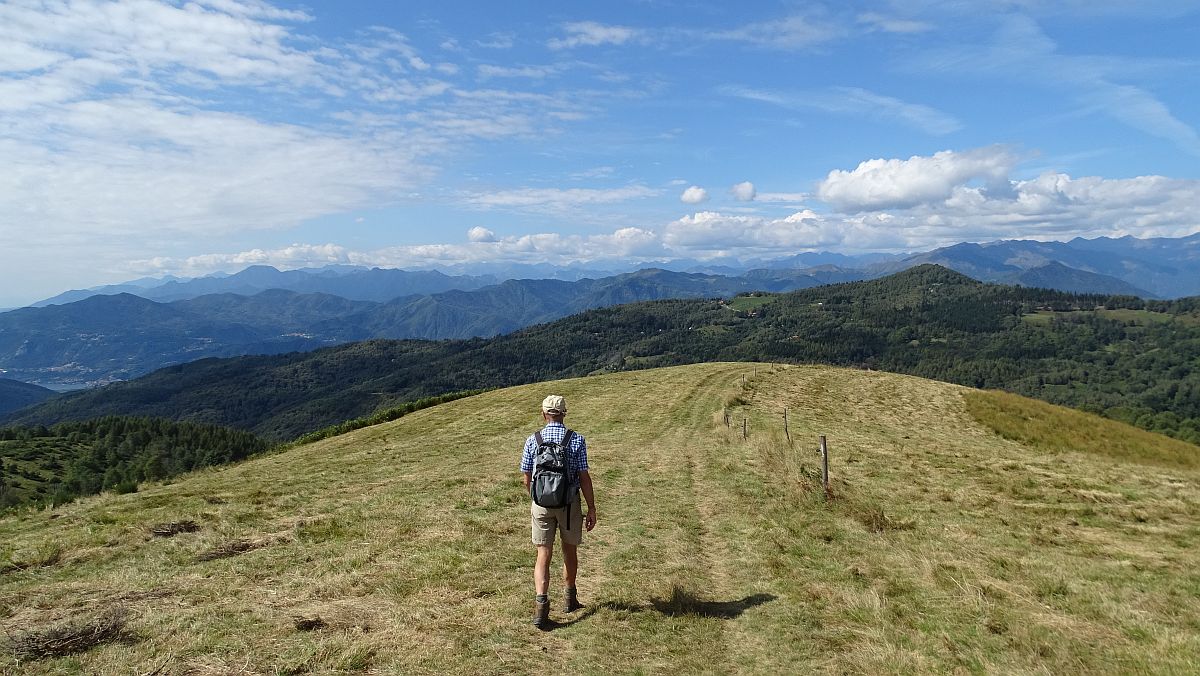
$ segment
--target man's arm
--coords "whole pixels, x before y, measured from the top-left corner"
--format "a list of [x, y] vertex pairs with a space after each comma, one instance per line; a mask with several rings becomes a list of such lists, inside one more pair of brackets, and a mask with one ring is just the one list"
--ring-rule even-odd
[[587, 531], [591, 531], [595, 526], [597, 521], [598, 515], [595, 503], [592, 482], [589, 471], [581, 471], [579, 474], [580, 486], [588, 508], [585, 518], [585, 527]]
[[531, 484], [531, 472], [523, 472], [523, 479], [526, 493], [529, 493]]

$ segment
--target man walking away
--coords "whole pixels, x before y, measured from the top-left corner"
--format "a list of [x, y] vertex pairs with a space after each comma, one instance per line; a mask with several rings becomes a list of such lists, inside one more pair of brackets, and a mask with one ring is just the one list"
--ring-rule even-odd
[[[563, 613], [570, 613], [583, 607], [578, 601], [576, 586], [578, 566], [578, 547], [581, 542], [583, 530], [591, 531], [597, 523], [597, 514], [587, 460], [587, 451], [584, 437], [566, 427], [563, 422], [568, 409], [563, 396], [549, 395], [542, 402], [543, 429], [528, 438], [524, 445], [521, 464], [526, 489], [531, 497], [531, 517], [532, 541], [538, 551], [534, 573], [535, 601], [533, 623], [539, 629], [549, 629], [549, 571], [556, 534], [560, 534], [563, 559], [564, 596]], [[579, 493], [581, 489], [587, 504], [586, 516], [579, 505]]]

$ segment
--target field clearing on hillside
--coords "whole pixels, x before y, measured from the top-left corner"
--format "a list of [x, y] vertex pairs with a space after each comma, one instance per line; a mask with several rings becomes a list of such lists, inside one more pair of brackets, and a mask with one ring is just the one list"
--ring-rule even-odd
[[[39, 674], [545, 673], [814, 672], [1182, 673], [1192, 670], [1200, 650], [1200, 472], [1192, 461], [1173, 462], [1171, 440], [1150, 433], [1122, 437], [1120, 457], [1096, 452], [1105, 439], [1044, 445], [1045, 430], [1078, 430], [1099, 419], [1056, 407], [906, 376], [826, 367], [720, 363], [606, 375], [499, 390], [425, 409], [390, 422], [127, 495], [105, 495], [0, 521], [0, 626], [11, 636], [128, 609], [124, 637], [77, 654], [18, 663], [10, 651], [0, 651], [0, 671]], [[517, 469], [520, 444], [538, 425], [537, 404], [550, 392], [566, 395], [572, 409], [567, 423], [587, 437], [601, 520], [581, 550], [580, 598], [586, 609], [564, 617], [557, 583], [551, 584], [553, 631], [541, 633], [530, 627], [532, 547], [529, 543], [528, 504]], [[827, 502], [818, 480], [817, 434], [830, 438], [834, 500]], [[151, 526], [180, 524], [172, 537], [156, 537]], [[782, 433], [786, 407], [793, 442]], [[723, 425], [725, 406], [736, 425]]]
[[726, 302], [726, 306], [735, 311], [744, 312], [755, 310], [761, 307], [772, 303], [778, 300], [779, 294], [772, 294], [758, 293], [753, 295], [739, 295], [732, 298]]
[[1164, 312], [1120, 308], [1115, 309], [1080, 310], [1070, 311], [1055, 311], [1043, 310], [1022, 316], [1023, 320], [1031, 323], [1042, 324], [1049, 324], [1054, 318], [1067, 319], [1094, 316], [1140, 326], [1147, 326], [1177, 321], [1190, 325], [1200, 324], [1200, 317], [1189, 314], [1171, 314]]

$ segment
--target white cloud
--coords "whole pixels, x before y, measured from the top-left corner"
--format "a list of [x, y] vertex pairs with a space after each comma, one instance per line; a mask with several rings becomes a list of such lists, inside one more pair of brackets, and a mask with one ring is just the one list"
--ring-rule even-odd
[[176, 6], [159, 2], [103, 2], [96, 0], [79, 0], [70, 4], [17, 2], [0, 5], [0, 42], [31, 46], [48, 53], [73, 58], [85, 53], [139, 74], [156, 73], [161, 76], [254, 84], [279, 80], [313, 83], [319, 78], [320, 64], [312, 54], [287, 46], [288, 30], [263, 20], [292, 21], [306, 17], [301, 13], [274, 11], [261, 3], [228, 1]]
[[468, 234], [468, 241], [483, 243], [497, 241], [495, 233], [488, 229], [480, 226], [476, 226], [469, 229]]
[[845, 35], [845, 30], [834, 21], [815, 16], [796, 15], [781, 19], [748, 24], [730, 30], [709, 32], [704, 36], [710, 39], [744, 42], [756, 46], [784, 50], [804, 50], [822, 46]]
[[516, 78], [543, 79], [558, 74], [562, 67], [553, 65], [510, 67], [487, 64], [481, 64], [477, 71], [481, 78]]
[[243, 116], [187, 108], [166, 109], [151, 102], [131, 100], [84, 101], [59, 108], [53, 117], [59, 148], [44, 148], [27, 138], [0, 142], [0, 156], [6, 169], [0, 177], [0, 213], [50, 235], [61, 233], [117, 236], [136, 233], [167, 232], [183, 237], [246, 229], [290, 226], [311, 218], [359, 208], [415, 183], [427, 173], [398, 140], [387, 135], [351, 137], [316, 132], [299, 126], [263, 123]]
[[[216, 0], [178, 4], [151, 1], [46, 3], [17, 0], [0, 6], [0, 110], [0, 231], [32, 233], [63, 246], [64, 255], [87, 256], [104, 238], [125, 237], [126, 248], [176, 246], [213, 235], [249, 229], [290, 227], [319, 216], [393, 203], [429, 179], [442, 152], [461, 152], [465, 142], [533, 134], [582, 116], [579, 98], [459, 87], [429, 74], [454, 75], [457, 65], [427, 61], [402, 34], [386, 28], [369, 29], [355, 43], [332, 45], [295, 32], [311, 16], [253, 0]], [[270, 103], [271, 118], [255, 119], [247, 111], [246, 85]], [[9, 238], [16, 250], [30, 244]]]
[[569, 177], [575, 180], [582, 180], [602, 178], [607, 178], [613, 176], [616, 171], [615, 167], [606, 165], [592, 168], [571, 173]]
[[862, 162], [852, 171], [834, 170], [819, 184], [817, 194], [820, 199], [844, 210], [863, 211], [909, 207], [950, 198], [956, 187], [976, 179], [983, 180], [994, 189], [1007, 186], [1007, 176], [1018, 160], [1011, 152], [999, 145], [965, 152], [943, 151], [930, 157], [914, 156], [907, 160], [891, 159], [874, 159]]
[[746, 181], [733, 185], [730, 191], [733, 196], [739, 201], [753, 201], [756, 196], [755, 186], [750, 181]]
[[927, 32], [933, 29], [933, 25], [927, 22], [890, 16], [875, 12], [866, 12], [858, 15], [857, 20], [859, 24], [866, 26], [868, 30], [902, 34], [911, 34]]
[[0, 72], [20, 72], [40, 70], [57, 63], [67, 58], [65, 54], [44, 49], [35, 45], [9, 41], [0, 42]]
[[680, 197], [680, 201], [689, 204], [697, 204], [708, 200], [708, 194], [706, 190], [698, 186], [692, 185], [683, 191]]
[[723, 94], [797, 110], [816, 110], [837, 115], [850, 114], [886, 120], [894, 120], [930, 134], [944, 135], [958, 130], [963, 126], [956, 118], [924, 104], [913, 103], [860, 88], [850, 87], [833, 87], [825, 90], [792, 92], [779, 92], [736, 86], [727, 86], [718, 90]]
[[254, 265], [268, 265], [282, 269], [291, 269], [336, 264], [357, 264], [356, 255], [342, 246], [328, 243], [323, 245], [295, 244], [277, 249], [255, 249], [229, 254], [203, 254], [180, 259], [161, 257], [131, 262], [130, 266], [132, 270], [154, 274], [173, 274], [185, 276], [198, 276], [219, 271], [231, 271]]
[[566, 37], [552, 39], [546, 44], [549, 48], [557, 50], [573, 48], [583, 46], [598, 46], [607, 44], [620, 45], [638, 37], [641, 31], [629, 27], [613, 25], [606, 25], [591, 21], [564, 23], [563, 28]]
[[755, 201], [767, 203], [799, 203], [807, 201], [811, 195], [804, 193], [762, 192], [756, 194]]
[[516, 35], [511, 32], [495, 32], [490, 35], [489, 39], [475, 42], [476, 45], [488, 49], [509, 49], [514, 46]]
[[781, 218], [746, 215], [733, 215], [710, 211], [698, 212], [669, 223], [664, 230], [663, 241], [666, 247], [679, 255], [702, 258], [725, 256], [737, 257], [783, 255], [804, 250], [838, 248], [862, 249], [875, 247], [892, 248], [903, 243], [896, 234], [885, 228], [877, 228], [861, 219], [846, 219], [822, 215], [810, 210], [803, 210]]
[[283, 269], [319, 266], [334, 263], [385, 267], [416, 268], [473, 263], [542, 263], [550, 261], [557, 263], [620, 261], [657, 258], [667, 254], [658, 235], [653, 231], [628, 226], [606, 234], [584, 235], [566, 235], [558, 233], [541, 233], [499, 238], [471, 239], [465, 244], [425, 244], [397, 246], [359, 252], [331, 243], [320, 245], [296, 244], [278, 249], [256, 249], [232, 253], [212, 253], [182, 258], [160, 257], [132, 262], [128, 270], [135, 274], [176, 274], [193, 276], [240, 269], [248, 265], [270, 265]]
[[554, 188], [527, 188], [475, 194], [466, 199], [469, 204], [482, 208], [526, 209], [535, 211], [564, 212], [592, 205], [615, 203], [658, 196], [659, 191], [640, 185], [630, 185], [626, 187], [607, 189], [573, 188], [566, 189]]

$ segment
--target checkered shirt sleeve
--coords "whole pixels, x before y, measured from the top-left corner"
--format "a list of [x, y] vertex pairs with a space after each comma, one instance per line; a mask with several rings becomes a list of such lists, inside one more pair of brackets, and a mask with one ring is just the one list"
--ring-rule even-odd
[[[581, 434], [575, 431], [568, 448], [568, 466], [573, 474], [589, 471], [587, 455], [586, 441]], [[529, 473], [533, 471], [534, 456], [537, 450], [537, 442], [534, 436], [530, 435], [524, 445], [520, 467], [522, 472]], [[545, 442], [561, 442], [567, 429], [564, 425], [557, 423], [551, 423], [542, 430], [542, 437]]]

